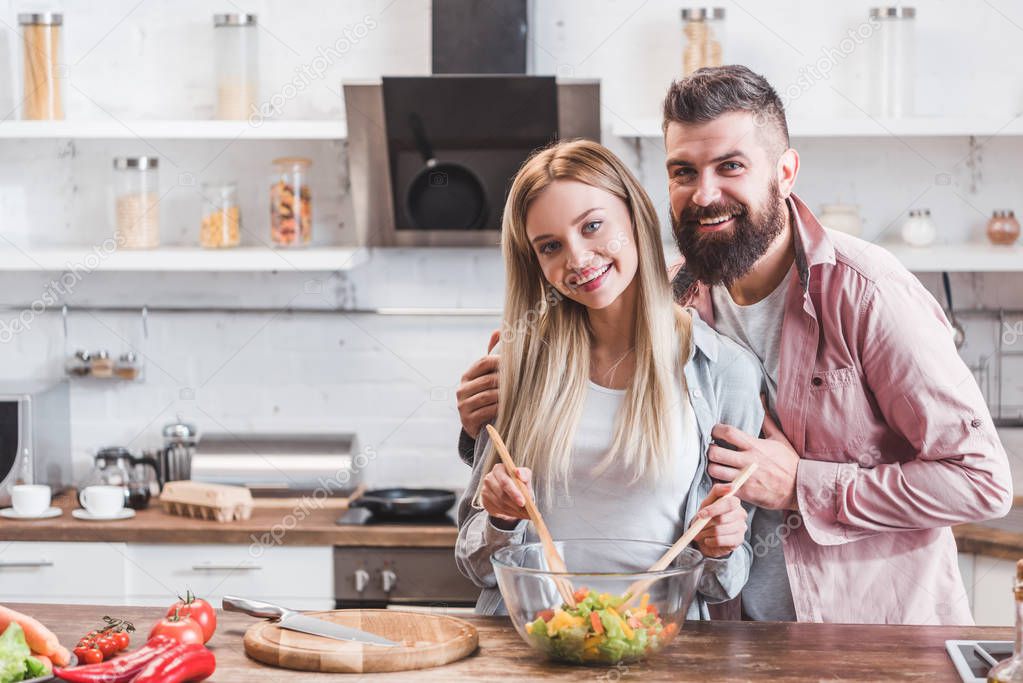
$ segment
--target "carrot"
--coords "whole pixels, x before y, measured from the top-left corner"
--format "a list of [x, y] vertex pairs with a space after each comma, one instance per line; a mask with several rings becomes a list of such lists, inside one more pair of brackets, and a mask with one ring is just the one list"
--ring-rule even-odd
[[603, 634], [604, 631], [602, 623], [597, 613], [590, 611], [590, 618], [593, 629], [596, 634]]
[[58, 666], [66, 666], [70, 661], [71, 654], [68, 649], [62, 646], [58, 646], [57, 650], [49, 655], [49, 658]]
[[60, 665], [60, 657], [65, 656], [64, 664], [70, 659], [66, 649], [62, 648], [55, 634], [34, 618], [0, 605], [0, 632], [4, 631], [11, 622], [17, 622], [23, 629], [27, 643], [32, 652], [44, 655], [51, 658]]

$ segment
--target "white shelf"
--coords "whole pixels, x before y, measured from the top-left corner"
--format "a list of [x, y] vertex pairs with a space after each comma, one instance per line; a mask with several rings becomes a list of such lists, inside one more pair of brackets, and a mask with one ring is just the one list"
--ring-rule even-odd
[[[1023, 117], [995, 119], [948, 118], [874, 119], [864, 116], [857, 118], [841, 118], [789, 119], [789, 135], [795, 139], [830, 138], [940, 137], [964, 137], [1023, 136]], [[631, 121], [617, 120], [612, 126], [612, 133], [619, 137], [662, 137], [661, 120], [649, 118]]]
[[0, 271], [27, 271], [58, 272], [68, 270], [96, 272], [263, 272], [278, 271], [329, 272], [351, 269], [365, 262], [369, 256], [366, 248], [312, 247], [277, 250], [265, 247], [243, 247], [231, 249], [203, 249], [196, 247], [164, 247], [152, 250], [119, 250], [109, 253], [90, 247], [68, 247], [63, 248], [29, 249], [22, 250], [7, 248], [0, 252]]
[[347, 134], [346, 122], [338, 120], [266, 121], [256, 127], [247, 121], [201, 120], [177, 120], [167, 121], [145, 120], [131, 121], [104, 120], [100, 121], [0, 121], [0, 139], [232, 139], [263, 140], [343, 140]]
[[1023, 246], [1018, 245], [1003, 247], [986, 244], [959, 244], [937, 245], [919, 248], [898, 244], [886, 244], [880, 245], [893, 253], [911, 272], [1023, 272]]

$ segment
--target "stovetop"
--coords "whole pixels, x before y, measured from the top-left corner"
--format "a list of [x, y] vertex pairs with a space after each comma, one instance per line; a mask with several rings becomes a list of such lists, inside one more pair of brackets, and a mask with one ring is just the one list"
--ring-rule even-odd
[[392, 518], [382, 518], [374, 516], [371, 512], [364, 508], [350, 508], [336, 520], [336, 524], [342, 526], [440, 526], [451, 527], [456, 526], [455, 519], [450, 513], [425, 517]]

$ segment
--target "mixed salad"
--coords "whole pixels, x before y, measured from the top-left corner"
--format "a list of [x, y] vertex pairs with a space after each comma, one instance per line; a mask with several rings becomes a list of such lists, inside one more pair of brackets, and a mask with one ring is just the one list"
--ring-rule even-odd
[[648, 594], [643, 595], [637, 607], [621, 609], [629, 596], [616, 596], [581, 588], [574, 593], [576, 607], [570, 608], [566, 603], [555, 609], [543, 610], [537, 613], [535, 620], [525, 625], [530, 641], [551, 658], [579, 663], [610, 663], [639, 659], [655, 652], [677, 632], [677, 624], [664, 625], [656, 607], [650, 603]]

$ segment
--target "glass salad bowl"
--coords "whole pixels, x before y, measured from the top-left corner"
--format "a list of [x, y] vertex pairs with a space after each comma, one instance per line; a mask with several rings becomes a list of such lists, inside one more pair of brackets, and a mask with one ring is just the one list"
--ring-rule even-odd
[[[604, 539], [581, 539], [555, 542], [570, 572], [560, 573], [548, 571], [541, 544], [533, 543], [506, 547], [494, 553], [491, 560], [506, 608], [519, 635], [533, 648], [554, 660], [587, 665], [605, 665], [636, 661], [654, 655], [669, 644], [682, 626], [703, 571], [703, 557], [696, 549], [686, 548], [666, 570], [655, 572], [645, 571], [670, 548], [669, 544], [644, 541]], [[571, 609], [561, 598], [555, 579], [569, 581], [577, 604]], [[634, 597], [626, 593], [638, 581], [643, 586]]]

